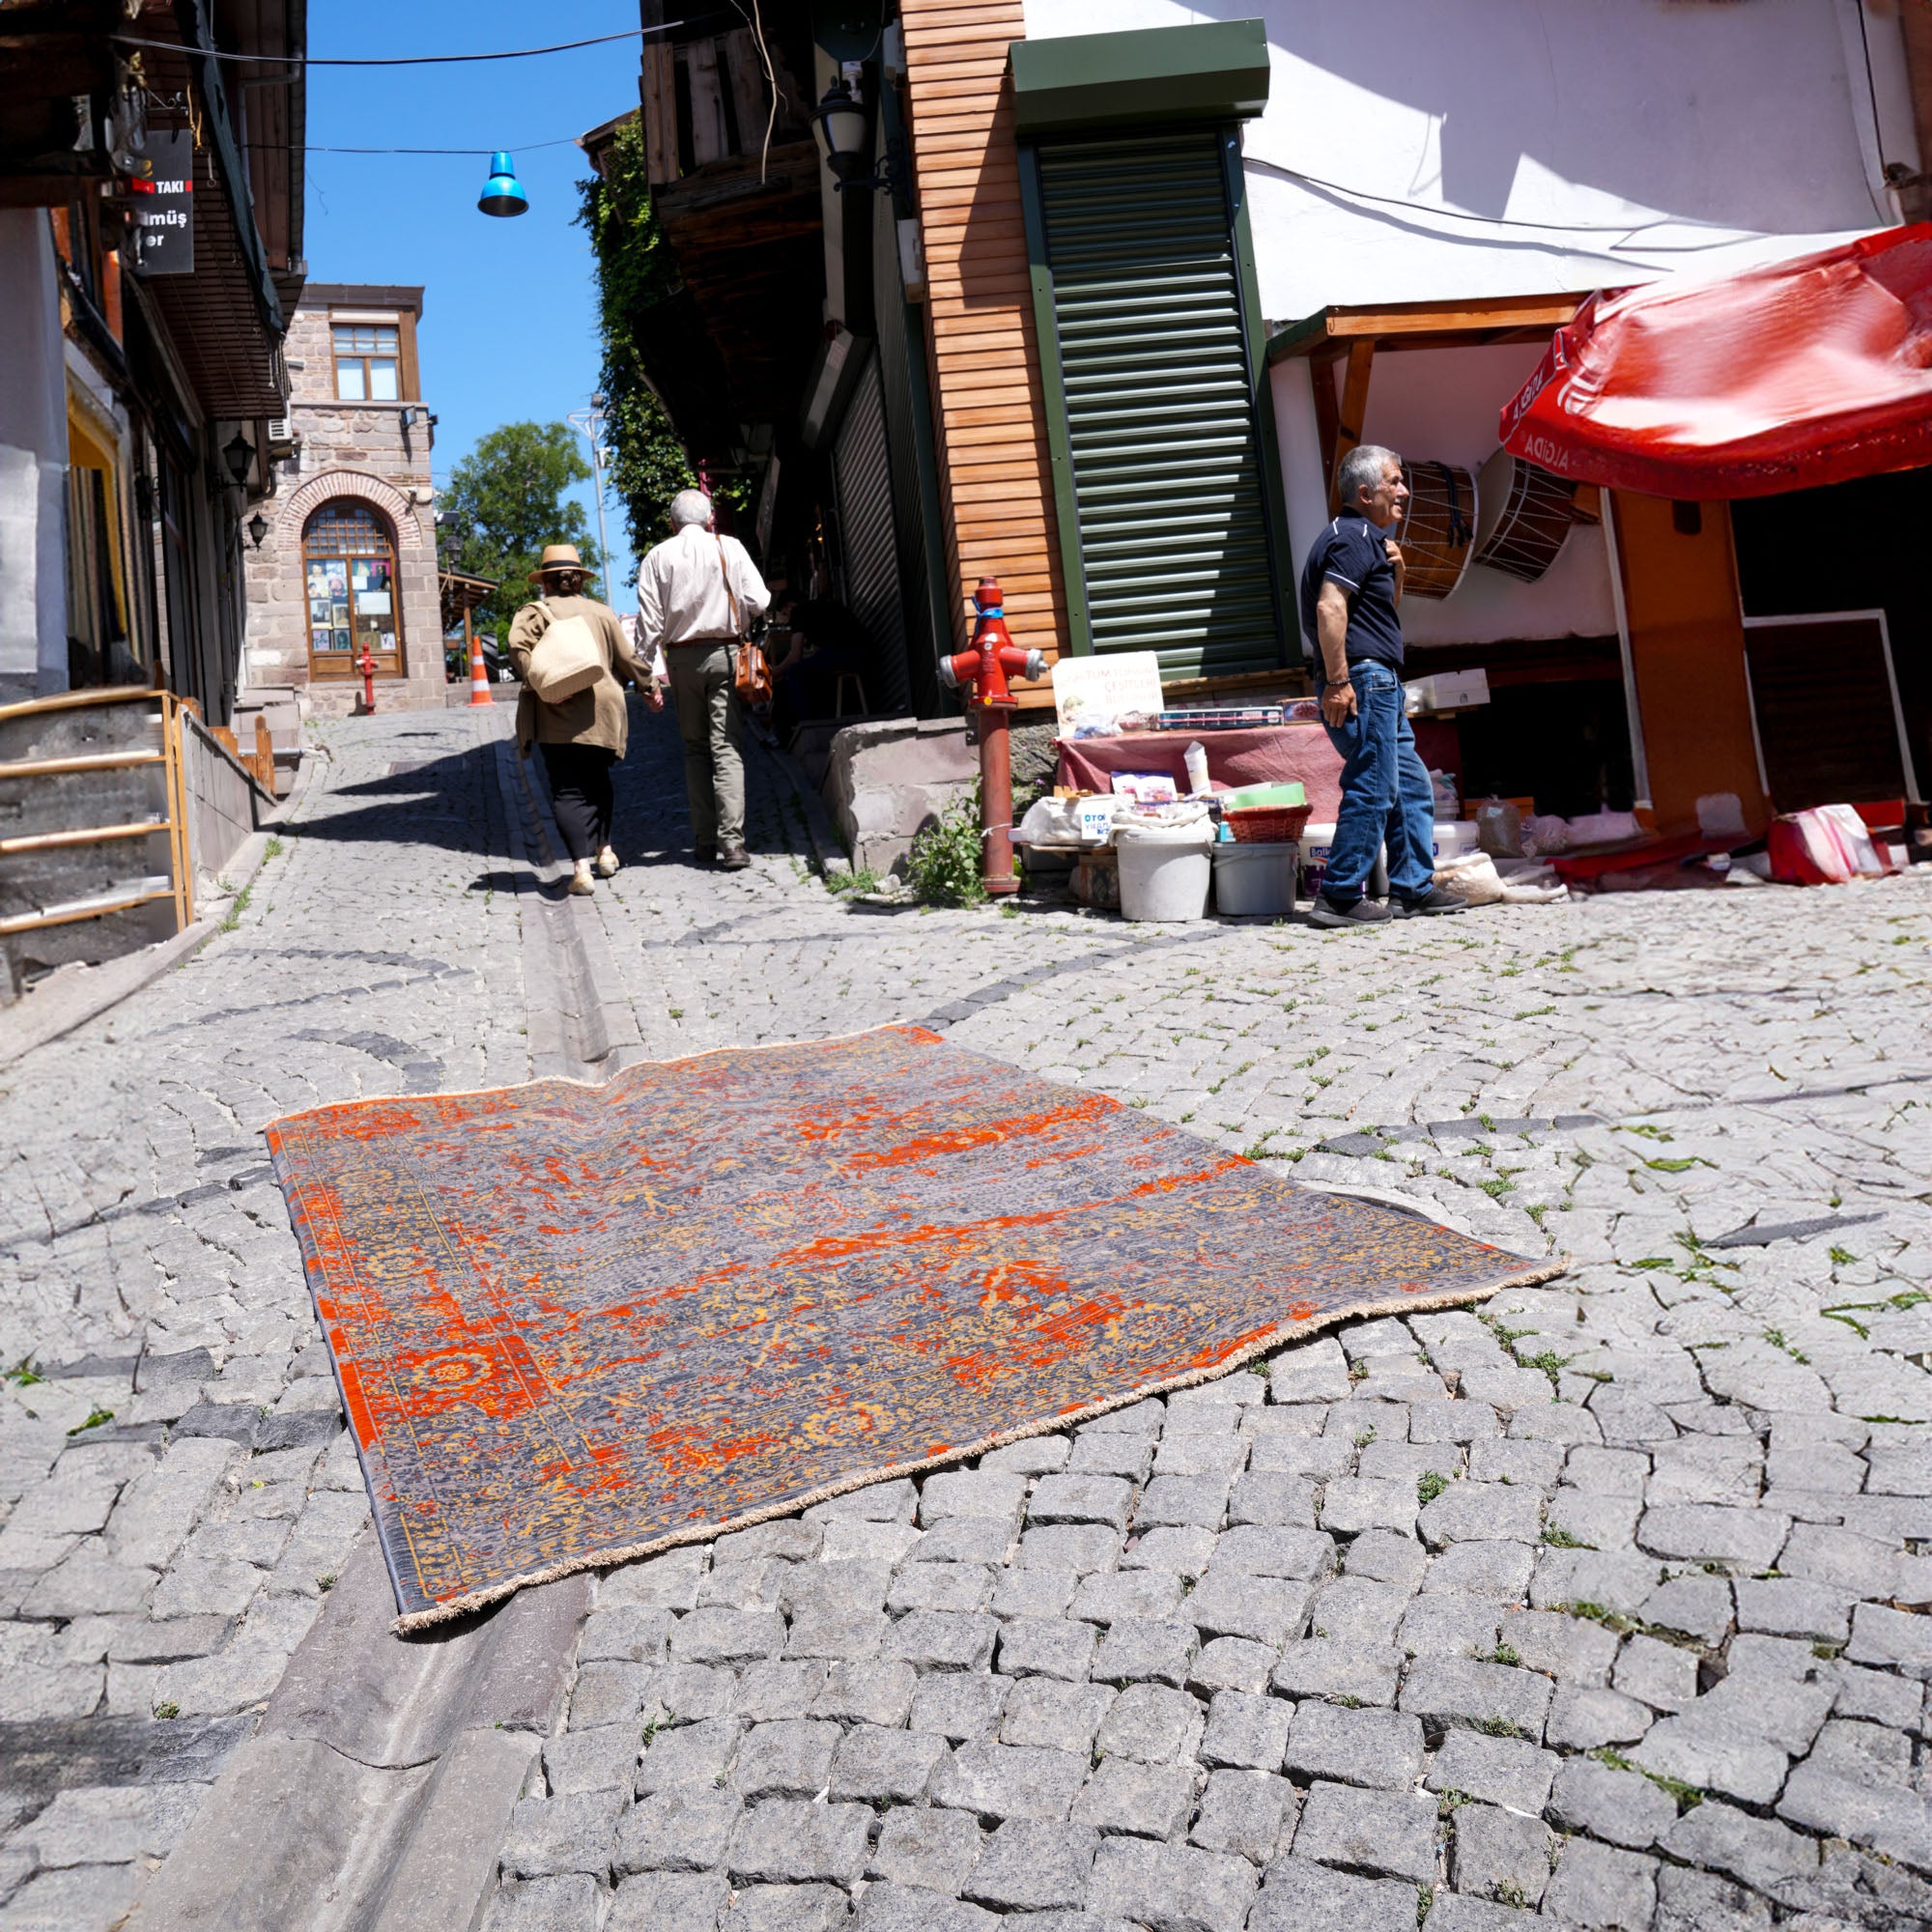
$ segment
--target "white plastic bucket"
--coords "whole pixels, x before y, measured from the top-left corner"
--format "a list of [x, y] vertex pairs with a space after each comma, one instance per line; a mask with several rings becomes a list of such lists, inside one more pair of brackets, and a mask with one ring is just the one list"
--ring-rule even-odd
[[1127, 920], [1145, 922], [1189, 922], [1204, 919], [1211, 875], [1212, 826], [1206, 815], [1179, 825], [1121, 821], [1114, 830], [1118, 853], [1122, 910]]
[[1215, 844], [1212, 853], [1216, 909], [1223, 917], [1259, 916], [1282, 917], [1293, 911], [1294, 863], [1297, 846], [1293, 842], [1227, 842]]

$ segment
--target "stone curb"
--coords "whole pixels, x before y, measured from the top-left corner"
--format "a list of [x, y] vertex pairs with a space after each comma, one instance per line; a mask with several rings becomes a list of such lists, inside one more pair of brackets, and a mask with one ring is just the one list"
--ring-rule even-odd
[[745, 741], [775, 767], [800, 804], [819, 871], [829, 877], [850, 875], [852, 865], [821, 796], [811, 785], [800, 763], [787, 752], [775, 745], [767, 744], [753, 732]]

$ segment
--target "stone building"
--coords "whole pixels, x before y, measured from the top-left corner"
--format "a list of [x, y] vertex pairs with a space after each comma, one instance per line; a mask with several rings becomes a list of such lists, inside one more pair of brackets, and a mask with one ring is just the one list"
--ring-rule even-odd
[[248, 576], [247, 689], [242, 706], [285, 714], [290, 697], [308, 715], [340, 715], [360, 705], [363, 651], [374, 658], [379, 708], [442, 706], [446, 692], [437, 570], [431, 459], [435, 418], [422, 404], [415, 342], [423, 291], [418, 287], [309, 283], [294, 314], [287, 343], [293, 456], [280, 466], [267, 531]]

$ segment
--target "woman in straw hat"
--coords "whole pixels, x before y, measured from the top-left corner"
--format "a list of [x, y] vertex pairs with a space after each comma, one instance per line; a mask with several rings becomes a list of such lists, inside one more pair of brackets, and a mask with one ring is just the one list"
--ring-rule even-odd
[[[622, 678], [635, 682], [653, 710], [662, 710], [664, 698], [646, 670], [634, 660], [618, 618], [605, 604], [582, 594], [587, 572], [574, 544], [548, 544], [530, 580], [539, 586], [538, 600], [518, 611], [510, 630], [507, 649], [518, 676], [526, 681], [517, 715], [517, 738], [524, 756], [534, 743], [543, 757], [558, 826], [575, 869], [569, 892], [587, 895], [595, 890], [592, 869], [608, 879], [620, 866], [610, 840], [614, 804], [611, 767], [626, 751], [628, 719]], [[552, 625], [571, 616], [583, 619], [604, 647], [606, 663], [595, 681], [554, 703], [541, 700], [526, 680], [532, 653]]]

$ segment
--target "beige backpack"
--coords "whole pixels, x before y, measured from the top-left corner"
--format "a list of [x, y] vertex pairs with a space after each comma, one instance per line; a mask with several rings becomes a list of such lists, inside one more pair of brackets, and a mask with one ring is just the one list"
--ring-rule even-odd
[[578, 614], [553, 620], [532, 649], [525, 680], [541, 702], [556, 705], [596, 682], [608, 667], [604, 643], [588, 619]]

